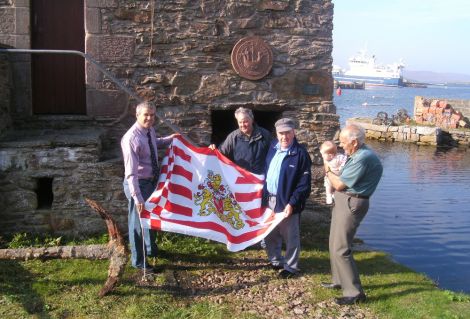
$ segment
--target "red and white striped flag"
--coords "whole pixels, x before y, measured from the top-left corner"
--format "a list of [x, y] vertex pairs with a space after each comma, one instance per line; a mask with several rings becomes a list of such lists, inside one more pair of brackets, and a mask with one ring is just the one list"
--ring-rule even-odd
[[156, 189], [145, 205], [146, 209], [141, 214], [141, 222], [144, 228], [173, 232], [205, 238], [224, 243], [229, 251], [239, 251], [262, 240], [283, 218], [283, 214], [274, 214], [272, 210], [266, 207], [261, 207], [263, 176], [250, 173], [234, 164], [217, 150], [213, 151], [208, 148], [194, 147], [181, 137], [173, 138], [172, 145], [162, 162], [160, 178]]

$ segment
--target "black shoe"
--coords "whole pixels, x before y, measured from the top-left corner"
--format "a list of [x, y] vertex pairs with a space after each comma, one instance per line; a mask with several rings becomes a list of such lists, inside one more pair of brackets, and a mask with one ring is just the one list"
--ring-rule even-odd
[[271, 269], [275, 270], [279, 270], [284, 269], [284, 266], [280, 264], [275, 264], [277, 265], [273, 264], [270, 264]]
[[354, 297], [345, 297], [335, 298], [335, 303], [339, 305], [351, 305], [359, 303], [366, 301], [366, 296], [364, 293], [360, 293], [360, 294]]
[[341, 285], [337, 284], [331, 283], [322, 282], [320, 285], [321, 287], [329, 289], [341, 289]]
[[143, 276], [145, 272], [146, 275], [150, 275], [155, 273], [155, 269], [152, 267], [148, 266], [145, 268], [140, 268], [140, 271]]
[[283, 279], [287, 279], [292, 278], [296, 276], [296, 274], [287, 270], [283, 269], [285, 270], [283, 270], [278, 273], [278, 277]]

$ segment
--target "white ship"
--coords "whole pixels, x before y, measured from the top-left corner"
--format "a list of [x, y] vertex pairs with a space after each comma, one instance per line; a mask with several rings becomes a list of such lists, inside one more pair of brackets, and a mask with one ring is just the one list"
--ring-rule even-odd
[[385, 65], [377, 64], [376, 61], [375, 55], [369, 56], [365, 50], [361, 50], [357, 55], [349, 59], [349, 70], [346, 71], [335, 65], [333, 67], [333, 76], [336, 82], [365, 82], [367, 86], [373, 85], [380, 86], [403, 86], [403, 77], [402, 72], [404, 65], [402, 61], [396, 63]]

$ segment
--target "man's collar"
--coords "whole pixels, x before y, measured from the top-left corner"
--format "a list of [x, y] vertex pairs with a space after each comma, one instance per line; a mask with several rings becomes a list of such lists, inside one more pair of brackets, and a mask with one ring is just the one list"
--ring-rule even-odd
[[150, 131], [150, 128], [146, 129], [148, 128], [145, 128], [142, 126], [136, 121], [135, 124], [137, 129], [141, 132], [147, 134], [148, 131]]
[[259, 136], [261, 136], [261, 132], [258, 128], [257, 125], [254, 124], [253, 127], [251, 134], [249, 136], [245, 134], [239, 129], [237, 129], [237, 135], [240, 137], [242, 137], [248, 140], [256, 138]]
[[282, 150], [280, 146], [280, 145], [279, 141], [275, 146], [276, 150], [280, 152], [290, 152], [290, 150], [291, 150], [294, 143], [293, 143], [286, 149]]

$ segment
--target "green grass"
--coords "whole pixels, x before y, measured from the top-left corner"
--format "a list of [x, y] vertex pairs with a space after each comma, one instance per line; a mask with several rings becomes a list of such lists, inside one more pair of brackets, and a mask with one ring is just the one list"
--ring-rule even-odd
[[[108, 261], [70, 260], [51, 260], [45, 261], [32, 260], [28, 261], [0, 261], [0, 318], [195, 318], [263, 318], [262, 314], [256, 315], [238, 311], [235, 302], [227, 299], [218, 304], [210, 299], [198, 298], [178, 290], [167, 288], [165, 276], [158, 275], [153, 285], [136, 285], [137, 272], [128, 266], [121, 283], [112, 294], [100, 299], [97, 295], [107, 277]], [[360, 306], [379, 318], [470, 318], [470, 299], [468, 295], [437, 289], [435, 284], [424, 276], [395, 263], [384, 252], [362, 251], [355, 254], [368, 301]], [[159, 268], [175, 270], [181, 264], [192, 266], [185, 270], [189, 274], [197, 274], [208, 268], [221, 271], [245, 272], [250, 270], [230, 267], [237, 261], [264, 258], [264, 251], [251, 249], [238, 253], [227, 252], [224, 246], [201, 239], [171, 234], [165, 234], [159, 237], [161, 257], [153, 260]], [[302, 283], [311, 293], [308, 301], [314, 304], [337, 296], [338, 292], [320, 288], [319, 283], [330, 279], [327, 246], [327, 230], [305, 227], [302, 231], [302, 245], [301, 264], [305, 279]], [[331, 317], [339, 316], [340, 310], [331, 308]], [[250, 290], [254, 293], [262, 287], [254, 283]], [[267, 276], [272, 276], [271, 270], [266, 270]]]

